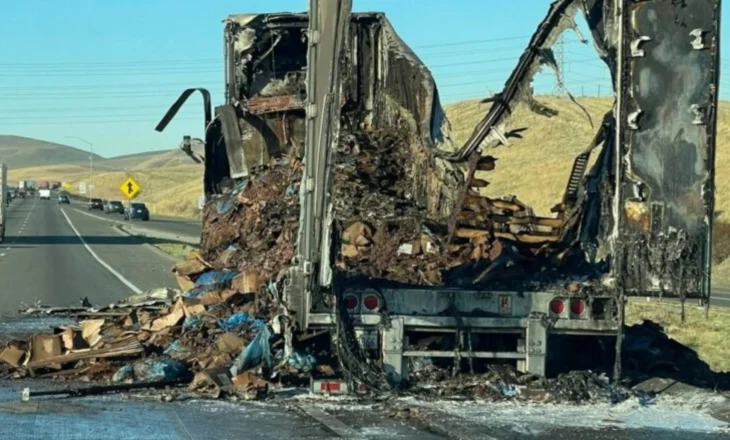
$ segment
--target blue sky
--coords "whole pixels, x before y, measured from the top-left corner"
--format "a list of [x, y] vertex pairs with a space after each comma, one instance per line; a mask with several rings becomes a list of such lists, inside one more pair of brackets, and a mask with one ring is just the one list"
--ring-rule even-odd
[[[189, 86], [201, 86], [210, 89], [216, 103], [223, 101], [222, 18], [233, 13], [305, 11], [307, 0], [210, 0], [206, 2], [189, 0], [24, 0], [4, 3], [0, 31], [0, 134], [12, 134], [86, 147], [68, 136], [79, 136], [93, 143], [95, 154], [113, 156], [176, 147], [183, 134], [202, 136], [202, 116], [199, 101], [189, 102], [163, 134], [152, 129], [181, 90]], [[549, 0], [354, 0], [355, 11], [384, 11], [401, 36], [433, 71], [444, 103], [482, 97], [500, 89], [534, 30], [549, 8]], [[564, 41], [565, 78], [573, 94], [607, 95], [611, 92], [607, 72], [590, 47], [580, 44], [573, 32], [567, 32]], [[535, 82], [537, 92], [552, 92], [555, 86], [554, 75], [545, 72]], [[585, 37], [590, 36], [581, 21]], [[720, 96], [727, 97], [723, 86]]]

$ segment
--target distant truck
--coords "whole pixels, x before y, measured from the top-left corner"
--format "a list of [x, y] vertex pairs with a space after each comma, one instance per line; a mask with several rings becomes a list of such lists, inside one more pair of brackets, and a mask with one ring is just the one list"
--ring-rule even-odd
[[4, 241], [5, 234], [6, 216], [7, 207], [9, 202], [8, 196], [7, 179], [7, 168], [6, 164], [0, 164], [0, 186], [1, 184], [0, 193], [0, 244]]
[[41, 181], [40, 184], [39, 189], [50, 189], [49, 182], [47, 181]]
[[18, 189], [26, 189], [27, 187], [27, 182], [22, 180], [18, 182]]
[[39, 198], [41, 199], [50, 200], [51, 196], [51, 190], [47, 188], [43, 188], [39, 189]]

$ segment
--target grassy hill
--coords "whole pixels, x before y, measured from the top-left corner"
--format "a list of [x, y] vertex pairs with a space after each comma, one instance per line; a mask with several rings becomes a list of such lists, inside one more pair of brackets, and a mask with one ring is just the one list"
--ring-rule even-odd
[[139, 163], [143, 162], [147, 159], [155, 157], [166, 153], [173, 150], [165, 150], [163, 151], [156, 151], [132, 154], [109, 158], [104, 160], [104, 165], [114, 169], [131, 169], [137, 167]]
[[[197, 213], [198, 199], [202, 193], [203, 166], [195, 163], [186, 165], [169, 166], [161, 168], [149, 168], [126, 171], [118, 170], [95, 173], [93, 177], [94, 190], [93, 195], [104, 199], [123, 200], [119, 187], [128, 176], [132, 176], [140, 185], [141, 191], [135, 200], [147, 203], [153, 214], [192, 217]], [[88, 181], [88, 173], [71, 175], [66, 181], [72, 184], [71, 192], [75, 192], [80, 181]], [[182, 152], [178, 152], [184, 158], [188, 158]]]
[[[89, 163], [89, 151], [65, 145], [12, 135], [0, 135], [0, 157], [3, 163], [7, 164], [10, 169], [29, 167], [38, 167], [61, 164], [78, 163]], [[102, 156], [94, 155], [94, 161], [103, 161]]]
[[[143, 170], [155, 168], [160, 168], [175, 167], [196, 164], [189, 157], [178, 149], [165, 150], [114, 157], [104, 160], [103, 165], [113, 169], [134, 170]], [[204, 152], [202, 148], [193, 148], [194, 152], [202, 156]]]
[[[482, 174], [481, 178], [488, 180], [490, 184], [484, 192], [491, 196], [516, 195], [523, 201], [534, 208], [538, 214], [550, 215], [549, 209], [559, 201], [565, 188], [574, 158], [588, 145], [595, 133], [581, 109], [566, 98], [542, 97], [541, 101], [559, 111], [559, 115], [549, 119], [532, 113], [521, 107], [517, 110], [510, 128], [527, 127], [522, 139], [510, 139], [510, 146], [494, 148], [488, 153], [498, 158], [496, 169]], [[726, 179], [730, 170], [730, 102], [721, 102], [718, 117], [718, 132], [716, 162], [717, 211], [719, 220], [730, 222], [730, 179]], [[446, 106], [447, 114], [452, 124], [452, 136], [459, 145], [468, 138], [476, 124], [487, 111], [490, 104], [480, 104], [476, 101], [465, 101]], [[613, 100], [608, 98], [582, 98], [578, 101], [590, 113], [595, 126], [600, 122], [605, 112], [611, 108]]]

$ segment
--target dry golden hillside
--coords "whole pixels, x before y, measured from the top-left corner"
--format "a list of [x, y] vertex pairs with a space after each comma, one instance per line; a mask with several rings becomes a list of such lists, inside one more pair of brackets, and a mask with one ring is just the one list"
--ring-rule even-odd
[[[142, 189], [136, 200], [146, 202], [154, 214], [193, 217], [197, 211], [198, 199], [202, 193], [203, 183], [202, 184], [203, 169], [202, 165], [194, 164], [156, 168], [152, 167], [129, 172], [121, 171], [112, 171], [94, 174], [93, 182], [95, 187], [94, 196], [109, 199], [125, 200], [118, 187], [129, 176], [133, 177], [139, 184]], [[72, 184], [72, 192], [76, 192], [79, 181], [88, 181], [88, 174], [83, 175], [76, 175], [67, 180]]]
[[[549, 215], [550, 208], [559, 202], [566, 185], [574, 158], [587, 146], [595, 133], [582, 110], [566, 98], [550, 97], [541, 97], [540, 101], [559, 111], [559, 115], [552, 118], [546, 118], [532, 113], [520, 106], [509, 128], [528, 127], [522, 139], [511, 140], [510, 146], [494, 148], [488, 153], [498, 158], [496, 169], [483, 175], [490, 183], [485, 192], [491, 196], [517, 195], [522, 201], [532, 206], [538, 214]], [[718, 118], [718, 132], [716, 162], [717, 209], [720, 221], [730, 221], [730, 181], [726, 177], [730, 168], [730, 150], [727, 146], [730, 139], [730, 102], [721, 102]], [[466, 101], [446, 106], [446, 111], [452, 125], [453, 137], [457, 144], [463, 144], [470, 134], [473, 128], [488, 110], [490, 104], [480, 104], [476, 101]], [[605, 112], [611, 108], [614, 100], [607, 98], [582, 98], [578, 101], [587, 109], [595, 125], [599, 124]]]

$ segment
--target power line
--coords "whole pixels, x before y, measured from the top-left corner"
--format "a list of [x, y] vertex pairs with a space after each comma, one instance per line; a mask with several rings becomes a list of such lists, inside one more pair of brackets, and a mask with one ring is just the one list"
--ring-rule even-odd
[[[34, 125], [50, 125], [81, 124], [105, 124], [128, 123], [141, 123], [150, 124], [150, 129], [152, 129], [158, 121], [151, 119], [128, 120], [118, 119], [112, 119], [108, 120], [89, 120], [67, 121], [28, 121], [10, 122], [0, 121], [0, 126]], [[190, 117], [191, 118], [181, 117], [175, 118], [174, 121], [193, 121], [195, 120], [200, 122], [203, 120], [202, 116], [198, 118]]]
[[[12, 96], [0, 95], [0, 98], [6, 98], [16, 100], [43, 100], [44, 104], [50, 101], [86, 99], [103, 99], [116, 98], [121, 100], [124, 99], [136, 99], [159, 98], [166, 98], [173, 99], [178, 95], [181, 90], [176, 92], [162, 93], [153, 94], [155, 93], [139, 95], [128, 94], [122, 95], [108, 95], [100, 94], [85, 96], [72, 95], [64, 96], [55, 96], [43, 98], [42, 96], [36, 95], [29, 96], [25, 95], [18, 95]], [[222, 91], [210, 91], [213, 95], [222, 97]]]
[[223, 63], [221, 58], [216, 58], [212, 59], [196, 59], [174, 60], [166, 60], [144, 61], [137, 60], [123, 61], [110, 61], [84, 62], [38, 63], [10, 63], [0, 62], [0, 68], [5, 67], [28, 67], [51, 68], [59, 68], [79, 66], [79, 67], [90, 66], [116, 66], [139, 65], [158, 65], [181, 64]]
[[49, 76], [56, 77], [64, 77], [84, 75], [95, 76], [135, 76], [158, 75], [196, 74], [223, 74], [223, 69], [207, 70], [166, 70], [144, 71], [124, 71], [102, 72], [79, 71], [77, 72], [31, 72], [7, 74], [8, 73], [0, 73], [0, 77], [43, 77], [48, 78]]
[[517, 36], [498, 38], [491, 39], [473, 40], [468, 40], [456, 42], [427, 45], [411, 46], [414, 49], [422, 49], [440, 47], [444, 47], [461, 45], [470, 44], [478, 44], [494, 42], [501, 41], [507, 41], [518, 40], [532, 37], [529, 35], [523, 35], [521, 36]]
[[65, 108], [46, 108], [38, 109], [40, 108], [4, 109], [0, 108], [0, 114], [4, 113], [8, 113], [12, 114], [17, 113], [62, 112], [93, 112], [110, 110], [131, 109], [137, 110], [142, 109], [161, 109], [165, 111], [166, 107], [158, 105], [139, 105], [135, 106], [115, 106], [87, 107]]
[[[162, 93], [167, 93], [178, 94], [188, 87], [177, 87], [165, 89], [158, 88], [143, 90], [138, 90], [132, 89], [124, 91], [116, 91], [111, 86], [109, 91], [96, 91], [90, 90], [66, 91], [59, 89], [52, 91], [45, 91], [41, 90], [31, 91], [25, 91], [17, 93], [7, 90], [0, 91], [0, 97], [33, 96], [49, 98], [66, 96], [82, 98], [90, 96], [133, 96], [153, 93], [157, 94]], [[224, 86], [222, 85], [207, 88], [211, 93], [222, 92]], [[195, 85], [195, 83], [190, 84]]]
[[[206, 67], [222, 67], [224, 63], [222, 59], [189, 59], [183, 60], [179, 59], [169, 60], [141, 61], [137, 60], [119, 61], [77, 62], [43, 63], [0, 63], [0, 70], [11, 70], [38, 69], [45, 71], [51, 69], [56, 73], [77, 73], [95, 71], [99, 70], [103, 73], [115, 73], [121, 68], [133, 68], [138, 69], [151, 67], [157, 69], [163, 69], [167, 68], [176, 69], [186, 68], [199, 69]], [[518, 36], [502, 38], [464, 41], [416, 47], [425, 48], [464, 46], [494, 42], [515, 40], [525, 38], [530, 36]], [[459, 52], [436, 52], [432, 53], [424, 52], [417, 55], [430, 57], [451, 56], [461, 54], [471, 54], [474, 50], [467, 50]], [[490, 48], [489, 51], [496, 52], [525, 49], [524, 45]], [[577, 43], [577, 41], [571, 41], [570, 43]]]
[[[104, 89], [133, 88], [135, 89], [140, 88], [151, 87], [156, 89], [160, 87], [180, 87], [181, 89], [191, 87], [191, 81], [173, 83], [169, 82], [147, 83], [121, 84], [117, 83], [99, 84], [81, 84], [63, 85], [57, 84], [55, 85], [45, 84], [41, 86], [37, 85], [31, 86], [10, 86], [0, 87], [0, 94], [4, 90], [9, 90], [14, 91], [19, 90], [38, 91], [40, 90], [47, 91], [55, 89], [78, 90], [93, 89]], [[220, 87], [223, 83], [213, 85], [209, 83], [194, 84], [197, 87], [204, 87], [208, 88], [215, 87]]]

